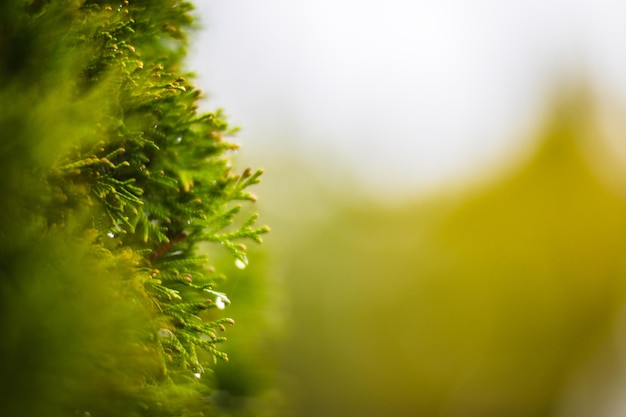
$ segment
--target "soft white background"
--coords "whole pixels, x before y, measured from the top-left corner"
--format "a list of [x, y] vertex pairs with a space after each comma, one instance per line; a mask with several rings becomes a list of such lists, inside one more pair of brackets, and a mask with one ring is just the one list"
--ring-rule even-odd
[[249, 153], [262, 158], [305, 158], [318, 170], [341, 166], [354, 174], [363, 187], [385, 191], [433, 186], [481, 169], [521, 149], [525, 135], [538, 122], [555, 90], [573, 80], [586, 78], [616, 99], [626, 93], [626, 2], [602, 0], [386, 0], [327, 0], [307, 1], [281, 0], [205, 0], [196, 2], [204, 29], [193, 39], [190, 68], [198, 73], [200, 86], [209, 96], [208, 107], [225, 107], [232, 123], [243, 128], [237, 139]]

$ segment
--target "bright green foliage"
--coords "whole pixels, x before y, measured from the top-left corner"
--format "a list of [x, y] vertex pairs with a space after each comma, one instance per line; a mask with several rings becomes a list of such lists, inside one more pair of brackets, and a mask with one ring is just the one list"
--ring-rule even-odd
[[59, 0], [9, 1], [0, 4], [0, 164], [5, 172], [0, 185], [0, 328], [0, 362], [5, 371], [0, 386], [0, 415], [103, 415], [203, 415], [210, 411], [202, 375], [217, 358], [227, 358], [216, 346], [225, 339], [217, 335], [235, 321], [215, 313], [231, 302], [216, 286], [220, 279], [199, 247], [202, 242], [217, 243], [233, 256], [238, 267], [247, 266], [246, 249], [240, 239], [260, 240], [267, 227], [255, 227], [256, 215], [234, 225], [241, 207], [235, 202], [256, 200], [246, 189], [259, 181], [260, 171], [247, 170], [238, 175], [231, 172], [229, 153], [237, 147], [221, 139], [233, 133], [220, 112], [199, 114], [196, 107], [201, 95], [181, 68], [187, 32], [192, 26], [191, 4], [177, 0], [125, 1], [120, 2]]

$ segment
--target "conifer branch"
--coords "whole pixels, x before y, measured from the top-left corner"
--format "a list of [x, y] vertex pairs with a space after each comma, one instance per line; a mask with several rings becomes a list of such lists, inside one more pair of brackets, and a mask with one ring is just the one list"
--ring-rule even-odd
[[[0, 15], [0, 53], [11, 52], [0, 61], [0, 74], [16, 86], [0, 85], [0, 101], [15, 94], [36, 98], [24, 115], [15, 116], [7, 104], [7, 115], [0, 115], [0, 125], [16, 137], [6, 138], [7, 149], [31, 148], [50, 152], [51, 163], [28, 170], [13, 161], [3, 150], [0, 156], [19, 177], [0, 191], [2, 201], [19, 200], [19, 209], [29, 221], [36, 218], [40, 234], [64, 233], [65, 240], [81, 242], [93, 267], [82, 275], [96, 285], [107, 285], [120, 304], [133, 305], [149, 318], [126, 344], [153, 358], [157, 366], [119, 366], [120, 380], [142, 381], [125, 395], [156, 399], [159, 393], [171, 393], [189, 381], [195, 381], [218, 359], [228, 360], [218, 347], [226, 338], [220, 335], [233, 320], [219, 315], [231, 303], [228, 295], [218, 290], [223, 275], [214, 271], [199, 246], [213, 242], [213, 252], [224, 246], [241, 269], [247, 265], [247, 249], [242, 240], [260, 241], [269, 228], [256, 226], [257, 215], [241, 219], [239, 202], [257, 200], [248, 188], [258, 183], [263, 171], [244, 170], [241, 174], [233, 173], [229, 156], [239, 146], [224, 140], [238, 130], [230, 127], [222, 110], [198, 114], [198, 102], [203, 96], [193, 84], [193, 75], [180, 72], [188, 35], [193, 24], [192, 5], [183, 0], [123, 1], [113, 4], [100, 0], [85, 0], [80, 2], [32, 1], [26, 10], [18, 0], [9, 0], [10, 18]], [[126, 415], [164, 415], [192, 415], [184, 406], [163, 412], [155, 399], [140, 412], [131, 407]], [[37, 205], [16, 192], [24, 183], [37, 184]], [[13, 226], [0, 218], [0, 244]], [[20, 55], [11, 49], [23, 43]], [[35, 165], [36, 158], [31, 158], [24, 166]], [[13, 261], [5, 257], [0, 260], [8, 265]], [[5, 202], [3, 208], [17, 210]], [[114, 415], [105, 411], [97, 415]]]

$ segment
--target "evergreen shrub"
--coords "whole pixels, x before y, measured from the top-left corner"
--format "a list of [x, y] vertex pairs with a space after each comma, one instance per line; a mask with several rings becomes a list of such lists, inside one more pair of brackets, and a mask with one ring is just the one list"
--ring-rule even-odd
[[188, 33], [193, 29], [192, 4], [179, 0], [125, 0], [112, 3], [98, 0], [4, 0], [0, 5], [0, 165], [4, 172], [0, 185], [0, 416], [195, 416], [215, 414], [210, 395], [210, 370], [216, 360], [228, 358], [219, 348], [225, 329], [235, 322], [221, 312], [231, 301], [218, 287], [223, 276], [211, 266], [215, 258], [230, 253], [239, 269], [247, 266], [245, 239], [259, 242], [268, 228], [255, 226], [257, 216], [239, 219], [240, 202], [256, 200], [247, 188], [258, 182], [261, 171], [232, 172], [230, 159], [237, 146], [223, 139], [233, 133], [221, 111], [202, 113], [197, 110], [201, 94], [183, 68]]

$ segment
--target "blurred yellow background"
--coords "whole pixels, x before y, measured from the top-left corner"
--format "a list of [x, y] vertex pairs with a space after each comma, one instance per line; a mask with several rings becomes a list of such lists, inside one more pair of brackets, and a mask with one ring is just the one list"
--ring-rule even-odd
[[[607, 178], [608, 167], [619, 162], [608, 158], [596, 136], [588, 102], [568, 93], [554, 107], [531, 152], [510, 162], [507, 168], [460, 188], [391, 205], [373, 198], [350, 194], [349, 187], [340, 195], [300, 179], [282, 191], [282, 200], [267, 189], [266, 217], [275, 229], [265, 248], [271, 260], [266, 271], [283, 300], [278, 306], [268, 303], [285, 333], [268, 352], [282, 373], [284, 394], [293, 408], [286, 415], [323, 416], [617, 416], [624, 412], [619, 402], [620, 365], [626, 352], [621, 333], [626, 272], [626, 195], [615, 177]], [[306, 200], [289, 194], [298, 187], [310, 194]], [[272, 174], [267, 175], [265, 186], [272, 189]]]
[[619, 69], [623, 63], [609, 58], [626, 50], [626, 36], [615, 41], [618, 8], [580, 0], [568, 5], [558, 1], [543, 3], [447, 2], [443, 5], [364, 2], [361, 8], [348, 1], [301, 10], [274, 0], [266, 7], [245, 2], [206, 2], [207, 30], [193, 68], [200, 71], [207, 92], [244, 126], [239, 164], [266, 167], [263, 184], [257, 190], [262, 217], [273, 228], [263, 247], [250, 257], [250, 275], [232, 272], [228, 291], [234, 301], [230, 309], [238, 322], [229, 339], [231, 363], [218, 367], [223, 402], [234, 415], [300, 416], [583, 417], [616, 417], [626, 415], [626, 315], [626, 173], [623, 168], [623, 125]]
[[[622, 416], [623, 362], [626, 356], [624, 312], [626, 273], [626, 189], [619, 160], [613, 157], [600, 137], [590, 97], [570, 90], [557, 98], [527, 152], [510, 159], [496, 170], [435, 193], [416, 195], [392, 202], [353, 191], [349, 180], [339, 177], [332, 186], [304, 164], [274, 160], [259, 191], [264, 218], [274, 230], [250, 265], [261, 264], [252, 276], [236, 278], [233, 297], [257, 299], [255, 308], [232, 309], [244, 327], [229, 342], [256, 372], [237, 375], [251, 385], [270, 380], [250, 395], [265, 398], [254, 410], [267, 409], [267, 415], [304, 416], [605, 416]], [[228, 363], [222, 369], [224, 376], [234, 369]], [[256, 293], [240, 289], [256, 285]]]

